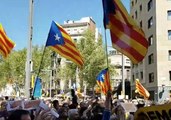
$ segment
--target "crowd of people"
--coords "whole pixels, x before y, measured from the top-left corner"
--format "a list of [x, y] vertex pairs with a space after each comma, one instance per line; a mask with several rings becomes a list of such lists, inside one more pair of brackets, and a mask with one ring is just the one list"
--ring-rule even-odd
[[[124, 109], [124, 107], [120, 104], [123, 103], [128, 103], [132, 104], [133, 103], [128, 100], [113, 100], [109, 91], [107, 95], [105, 100], [96, 98], [89, 98], [89, 99], [78, 102], [78, 98], [75, 93], [74, 90], [71, 90], [71, 96], [72, 96], [71, 100], [63, 100], [62, 102], [57, 100], [58, 99], [50, 100], [44, 100], [44, 102], [48, 107], [50, 109], [44, 109], [40, 107], [35, 108], [23, 109], [19, 107], [17, 109], [9, 111], [6, 108], [7, 102], [8, 102], [7, 98], [2, 102], [1, 103], [1, 107], [0, 120], [134, 120], [134, 115], [135, 111], [141, 107], [144, 107], [145, 103], [143, 102], [134, 104], [136, 108], [126, 108], [129, 109], [134, 109], [133, 111]], [[135, 119], [140, 120], [146, 120], [146, 118], [141, 115], [140, 116], [140, 117]], [[57, 117], [52, 114], [52, 110], [58, 114], [59, 116]]]

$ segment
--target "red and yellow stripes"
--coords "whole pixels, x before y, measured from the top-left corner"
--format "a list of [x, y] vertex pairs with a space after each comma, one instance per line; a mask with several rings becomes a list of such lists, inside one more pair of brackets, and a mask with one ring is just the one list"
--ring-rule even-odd
[[57, 25], [58, 27], [61, 32], [62, 35], [64, 39], [65, 44], [63, 45], [59, 45], [51, 46], [51, 48], [62, 56], [72, 61], [78, 65], [80, 67], [82, 67], [84, 63], [83, 59], [80, 53], [77, 49], [76, 46], [72, 40], [72, 39], [68, 33], [58, 24]]
[[2, 26], [2, 24], [0, 24], [0, 52], [3, 57], [6, 58], [13, 48], [14, 48], [15, 44], [15, 43], [8, 38]]
[[137, 78], [135, 82], [137, 83], [135, 83], [136, 85], [136, 90], [140, 95], [144, 96], [144, 98], [148, 99], [150, 95], [149, 93], [142, 85]]
[[120, 0], [113, 0], [113, 2], [115, 5], [115, 14], [109, 14], [108, 16], [110, 23], [109, 21], [109, 26], [112, 42], [113, 47], [130, 58], [133, 63], [136, 64], [141, 61], [143, 60], [146, 55], [148, 48], [148, 42], [145, 37], [144, 34], [140, 28], [136, 25], [134, 21], [127, 12]]
[[104, 77], [105, 77], [104, 86], [105, 84], [106, 91], [106, 95], [108, 91], [111, 90], [110, 79], [109, 75], [109, 71], [107, 71], [107, 72]]
[[98, 87], [99, 86], [101, 87], [101, 91], [104, 92], [102, 93], [106, 95], [109, 90], [111, 90], [110, 80], [109, 76], [109, 72], [107, 71], [105, 75], [104, 73], [104, 81], [101, 81], [97, 80]]

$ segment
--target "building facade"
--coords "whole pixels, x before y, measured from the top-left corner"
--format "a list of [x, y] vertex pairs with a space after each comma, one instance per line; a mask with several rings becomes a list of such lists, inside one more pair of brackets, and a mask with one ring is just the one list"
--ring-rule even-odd
[[[122, 54], [116, 50], [114, 49], [113, 49], [109, 51], [109, 55], [108, 57], [111, 64], [115, 66], [116, 74], [113, 76], [111, 76], [112, 86], [112, 87], [117, 88], [118, 86], [122, 81]], [[124, 79], [129, 81], [131, 76], [131, 70], [130, 72], [131, 68], [130, 59], [128, 57], [124, 56], [123, 58], [124, 66], [124, 76], [123, 74]]]
[[91, 17], [85, 17], [81, 18], [82, 19], [76, 21], [72, 20], [70, 20], [64, 21], [64, 24], [62, 26], [66, 31], [69, 35], [70, 33], [71, 38], [75, 41], [79, 40], [83, 35], [85, 31], [89, 29], [90, 30], [94, 33], [95, 33], [96, 39], [98, 39], [98, 36], [99, 32], [97, 28], [96, 29], [96, 25], [94, 21]]
[[131, 16], [144, 31], [149, 44], [148, 52], [144, 60], [140, 63], [136, 65], [132, 65], [132, 73], [131, 78], [132, 84], [131, 82], [132, 88], [132, 94], [134, 97], [135, 85], [135, 79], [138, 78], [143, 85], [150, 93], [150, 99], [161, 102], [165, 100], [170, 99], [171, 85], [171, 1], [169, 0], [130, 0], [131, 11], [130, 12]]

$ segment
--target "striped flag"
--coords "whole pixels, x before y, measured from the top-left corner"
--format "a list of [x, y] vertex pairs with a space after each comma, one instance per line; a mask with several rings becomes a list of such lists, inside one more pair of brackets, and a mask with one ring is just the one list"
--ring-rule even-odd
[[51, 48], [53, 50], [58, 53], [62, 56], [72, 61], [78, 65], [79, 67], [83, 66], [83, 59], [80, 53], [77, 49], [76, 46], [72, 40], [69, 34], [58, 24], [53, 21], [52, 22], [51, 27], [49, 32], [48, 37], [46, 44], [46, 46]]
[[150, 97], [150, 93], [145, 89], [139, 81], [137, 78], [135, 82], [136, 86], [136, 92], [143, 96], [144, 98], [148, 99]]
[[96, 78], [97, 83], [101, 89], [104, 94], [106, 95], [109, 90], [111, 90], [110, 81], [109, 72], [107, 67], [106, 69], [102, 70], [98, 75]]
[[148, 48], [148, 41], [147, 41], [143, 32], [142, 29], [137, 26], [135, 22], [128, 13], [124, 6], [123, 5], [120, 0], [101, 0], [103, 1], [104, 17], [103, 22], [104, 20], [104, 27], [110, 29], [110, 33], [112, 42], [112, 46], [119, 51], [128, 57], [129, 57], [131, 61], [135, 64], [136, 64], [142, 61], [146, 55]]
[[9, 55], [12, 49], [14, 48], [15, 44], [10, 38], [7, 37], [9, 36], [7, 36], [3, 27], [1, 23], [0, 24], [0, 54], [5, 58]]

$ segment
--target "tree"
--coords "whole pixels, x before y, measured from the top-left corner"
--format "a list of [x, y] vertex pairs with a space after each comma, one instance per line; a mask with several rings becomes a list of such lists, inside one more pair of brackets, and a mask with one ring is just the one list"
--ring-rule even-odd
[[106, 67], [107, 67], [105, 59], [105, 52], [102, 44], [102, 40], [100, 37], [96, 42], [95, 39], [95, 35], [90, 31], [86, 31], [86, 32], [81, 40], [80, 38], [79, 44], [78, 42], [78, 47], [82, 54], [84, 59], [84, 65], [83, 69], [80, 70], [80, 74], [79, 74], [81, 81], [86, 81], [87, 84], [89, 88], [94, 88], [94, 87], [96, 84], [96, 77], [99, 72]]
[[[88, 88], [93, 88], [96, 84], [96, 77], [101, 70], [107, 67], [106, 60], [105, 50], [103, 44], [102, 45], [102, 40], [101, 36], [96, 42], [95, 40], [95, 36], [90, 30], [86, 31], [83, 37], [83, 38], [80, 39], [77, 44], [77, 48], [78, 48], [82, 55], [84, 60], [84, 64], [83, 68], [79, 70], [79, 76], [81, 83], [82, 81], [81, 85], [83, 85], [83, 81], [87, 82]], [[73, 63], [69, 63], [71, 64], [68, 64], [60, 70], [62, 71], [61, 76], [65, 74], [66, 75], [61, 78], [67, 79], [69, 78], [74, 78], [76, 69], [76, 65]], [[114, 74], [114, 67], [110, 65], [110, 73]], [[83, 88], [83, 86], [80, 87]]]
[[[4, 88], [7, 83], [15, 84], [19, 87], [22, 88], [24, 85], [25, 78], [26, 74], [25, 73], [26, 55], [27, 50], [28, 49], [24, 48], [23, 49], [15, 51], [11, 51], [13, 52], [7, 57], [9, 58], [4, 59], [0, 59], [0, 88]], [[40, 46], [33, 46], [32, 58], [33, 64], [33, 71], [36, 76], [37, 74], [40, 66], [40, 62], [42, 57], [44, 46], [38, 47]], [[45, 52], [43, 61], [41, 67], [41, 69], [47, 69], [51, 62], [50, 53], [51, 51], [47, 49]], [[41, 72], [40, 75], [43, 77], [46, 75]]]
[[26, 49], [22, 49], [24, 50], [14, 51], [8, 56], [9, 57], [5, 59], [1, 59], [0, 70], [1, 68], [0, 77], [1, 75], [0, 80], [1, 81], [5, 81], [5, 85], [6, 83], [10, 83], [12, 84], [16, 82], [18, 83], [16, 84], [20, 84], [21, 83], [21, 79], [25, 76], [25, 73], [22, 71], [26, 70], [23, 68], [23, 65], [25, 65], [25, 59], [26, 53]]

